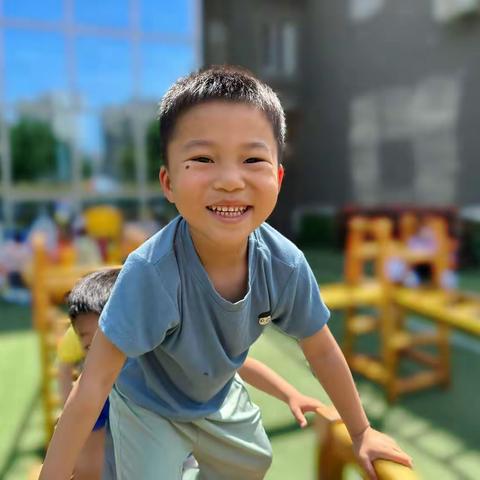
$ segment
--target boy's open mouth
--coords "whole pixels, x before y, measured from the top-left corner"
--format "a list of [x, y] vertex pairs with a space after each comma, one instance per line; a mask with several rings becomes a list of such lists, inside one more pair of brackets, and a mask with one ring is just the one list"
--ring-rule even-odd
[[216, 205], [207, 206], [207, 209], [216, 214], [220, 216], [227, 217], [237, 217], [243, 215], [247, 210], [251, 208], [250, 206], [228, 206]]

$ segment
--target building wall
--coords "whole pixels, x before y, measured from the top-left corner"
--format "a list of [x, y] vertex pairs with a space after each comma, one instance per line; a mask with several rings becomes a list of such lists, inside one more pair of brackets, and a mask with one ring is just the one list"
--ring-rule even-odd
[[[480, 176], [480, 162], [477, 157], [480, 146], [480, 138], [476, 133], [480, 110], [476, 89], [480, 79], [480, 18], [478, 14], [440, 24], [434, 17], [436, 2], [369, 0], [353, 0], [338, 2], [309, 2], [307, 56], [310, 60], [303, 105], [309, 119], [307, 138], [303, 146], [307, 156], [319, 158], [312, 165], [313, 173], [306, 181], [308, 185], [300, 202], [320, 201], [335, 205], [351, 201], [369, 204], [399, 202], [414, 202], [422, 204], [470, 203], [480, 201], [475, 179]], [[325, 173], [330, 179], [321, 189], [323, 193], [319, 199], [317, 193]]]
[[[445, 22], [438, 21], [439, 6], [461, 4], [456, 0], [404, 0], [396, 2], [384, 0], [357, 0], [296, 2], [265, 0], [239, 2], [233, 1], [205, 0], [205, 63], [235, 63], [247, 66], [275, 88], [294, 120], [292, 150], [288, 163], [282, 217], [288, 217], [297, 207], [340, 206], [352, 202], [363, 204], [395, 203], [442, 204], [466, 204], [480, 201], [476, 179], [480, 177], [480, 137], [477, 133], [480, 116], [480, 104], [475, 91], [480, 83], [480, 12]], [[262, 68], [262, 46], [258, 25], [281, 15], [294, 17], [300, 27], [298, 43], [298, 72], [288, 78], [267, 74]], [[212, 20], [222, 24], [216, 46], [208, 38]]]

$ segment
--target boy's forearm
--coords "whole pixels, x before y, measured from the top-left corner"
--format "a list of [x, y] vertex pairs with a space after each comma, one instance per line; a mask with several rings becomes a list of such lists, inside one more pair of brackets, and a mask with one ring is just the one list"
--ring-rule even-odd
[[59, 363], [58, 370], [58, 376], [59, 388], [62, 400], [62, 405], [64, 405], [72, 389], [72, 385], [73, 383], [72, 379], [73, 375], [73, 369], [71, 365], [66, 363], [61, 362], [63, 363]]
[[317, 343], [314, 339], [311, 344], [307, 341], [302, 341], [302, 347], [306, 357], [315, 374], [332, 401], [343, 420], [351, 436], [354, 437], [362, 433], [369, 425], [368, 419], [362, 406], [360, 398], [347, 363], [338, 345], [331, 335], [329, 331], [325, 331], [321, 343]]
[[252, 358], [248, 358], [245, 363], [239, 371], [240, 375], [244, 381], [258, 389], [263, 391], [268, 394], [273, 396], [282, 401], [287, 402], [289, 398], [293, 393], [297, 393], [297, 390], [285, 380], [264, 364]]
[[92, 428], [126, 359], [125, 355], [98, 329], [95, 335], [84, 366], [83, 372], [74, 386], [63, 411], [49, 447], [39, 480], [69, 480], [78, 455]]
[[79, 382], [77, 382], [72, 390], [56, 428], [48, 449], [39, 480], [66, 480], [70, 479], [77, 457], [92, 428], [109, 392], [91, 388], [79, 388]]

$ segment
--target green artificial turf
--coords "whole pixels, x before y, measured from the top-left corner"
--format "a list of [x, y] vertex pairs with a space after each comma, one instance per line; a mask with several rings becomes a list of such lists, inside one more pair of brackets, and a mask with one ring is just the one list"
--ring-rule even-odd
[[[452, 359], [452, 384], [449, 390], [434, 388], [403, 397], [394, 405], [388, 405], [380, 388], [360, 377], [355, 378], [370, 419], [374, 426], [394, 436], [401, 446], [413, 456], [416, 469], [425, 480], [477, 480], [480, 476], [480, 414], [477, 407], [480, 394], [480, 339], [456, 333], [453, 338]], [[0, 302], [0, 480], [24, 480], [29, 465], [39, 457], [43, 444], [42, 417], [39, 400], [39, 364], [36, 338], [30, 327], [30, 312], [28, 308], [9, 305]], [[286, 405], [252, 388], [251, 397], [261, 407], [265, 425], [272, 441], [274, 460], [266, 480], [313, 480], [315, 476], [315, 457], [316, 441], [314, 428], [299, 429]], [[304, 393], [326, 401], [326, 396], [308, 368], [296, 343], [271, 327], [252, 348], [251, 354], [277, 371]], [[306, 254], [320, 283], [341, 281], [342, 257], [338, 252], [309, 250]], [[480, 275], [473, 270], [461, 276], [461, 287], [478, 291], [480, 287]], [[337, 339], [341, 340], [343, 324], [342, 314], [333, 314], [329, 325]], [[352, 469], [346, 476], [348, 480], [359, 477]], [[414, 319], [415, 327], [419, 325], [420, 320]], [[427, 320], [420, 325], [432, 325]]]

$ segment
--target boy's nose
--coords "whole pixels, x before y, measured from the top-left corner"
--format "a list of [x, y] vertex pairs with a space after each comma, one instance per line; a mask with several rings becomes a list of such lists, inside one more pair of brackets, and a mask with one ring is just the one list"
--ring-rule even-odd
[[214, 183], [214, 188], [219, 190], [232, 191], [245, 188], [245, 184], [242, 173], [238, 168], [232, 167], [226, 168], [221, 168], [217, 173]]

